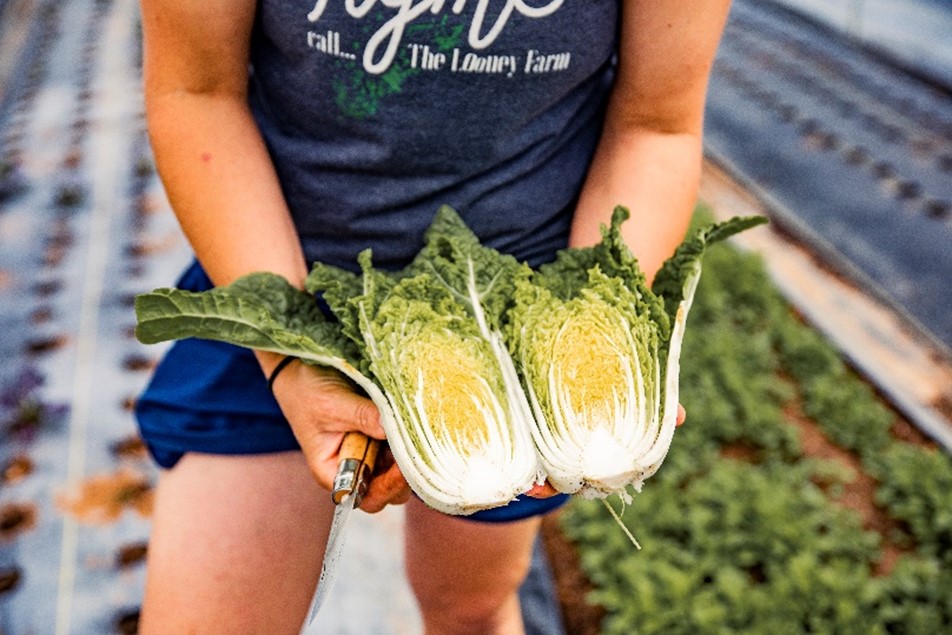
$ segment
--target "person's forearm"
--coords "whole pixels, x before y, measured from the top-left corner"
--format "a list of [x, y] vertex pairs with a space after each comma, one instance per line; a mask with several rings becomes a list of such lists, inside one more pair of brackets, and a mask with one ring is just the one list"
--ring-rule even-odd
[[[159, 172], [175, 214], [200, 263], [217, 286], [226, 285], [242, 275], [258, 271], [269, 271], [282, 275], [296, 286], [303, 287], [307, 266], [273, 167], [258, 130], [246, 106], [238, 97], [180, 92], [147, 97], [147, 114], [151, 140]], [[257, 356], [266, 376], [270, 374], [280, 361], [280, 355], [258, 351]]]
[[695, 205], [701, 164], [701, 141], [698, 135], [690, 133], [668, 133], [642, 128], [633, 128], [618, 132], [607, 128], [600, 144], [581, 195], [573, 222], [570, 244], [574, 246], [587, 246], [600, 241], [600, 226], [609, 223], [614, 206], [623, 205], [631, 211], [631, 217], [622, 227], [626, 241], [650, 280], [683, 239]]
[[623, 235], [650, 280], [684, 237], [696, 200], [702, 156], [703, 111], [710, 71], [729, 8], [729, 0], [707, 0], [685, 3], [674, 0], [627, 0], [621, 4], [621, 28], [618, 69], [601, 140], [580, 198], [570, 241], [574, 245], [582, 246], [599, 241], [599, 224], [607, 223], [616, 204], [630, 208], [633, 217], [622, 226]]
[[170, 92], [147, 95], [147, 114], [150, 134], [158, 169], [173, 209], [186, 236], [203, 266], [216, 285], [224, 285], [245, 274], [255, 271], [271, 271], [282, 275], [301, 287], [307, 270], [300, 244], [264, 143], [245, 103], [238, 95], [207, 93]]

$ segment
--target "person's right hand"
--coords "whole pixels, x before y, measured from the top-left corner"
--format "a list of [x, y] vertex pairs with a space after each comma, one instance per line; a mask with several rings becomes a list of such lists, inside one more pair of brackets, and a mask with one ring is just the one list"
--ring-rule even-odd
[[[359, 431], [372, 438], [383, 440], [386, 435], [380, 423], [378, 410], [371, 400], [359, 394], [351, 381], [336, 370], [305, 364], [299, 360], [293, 360], [275, 379], [272, 388], [275, 397], [305, 455], [310, 470], [321, 487], [330, 491], [338, 468], [340, 446], [346, 432]], [[369, 488], [359, 507], [369, 513], [378, 512], [389, 504], [403, 504], [410, 498], [410, 489], [387, 447], [382, 445]]]

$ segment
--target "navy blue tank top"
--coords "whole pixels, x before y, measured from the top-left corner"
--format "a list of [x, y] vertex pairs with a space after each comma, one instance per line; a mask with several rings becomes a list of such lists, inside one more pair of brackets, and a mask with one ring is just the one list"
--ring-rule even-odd
[[566, 244], [572, 212], [601, 129], [602, 115], [613, 75], [617, 28], [617, 0], [261, 0], [252, 41], [251, 106], [264, 135], [309, 259], [354, 269], [358, 251], [371, 246], [377, 266], [395, 268], [404, 265], [421, 247], [422, 235], [440, 205], [451, 204], [485, 243], [537, 265]]

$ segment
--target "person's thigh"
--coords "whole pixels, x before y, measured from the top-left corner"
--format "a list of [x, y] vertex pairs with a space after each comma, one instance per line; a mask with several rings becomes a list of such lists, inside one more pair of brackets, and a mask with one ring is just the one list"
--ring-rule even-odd
[[523, 630], [517, 590], [528, 572], [533, 544], [540, 525], [540, 518], [501, 523], [483, 523], [445, 515], [428, 508], [417, 499], [412, 498], [406, 507], [406, 567], [411, 586], [418, 600], [428, 635], [458, 634], [469, 633], [483, 635], [521, 634]]
[[333, 508], [328, 494], [316, 485], [299, 451], [264, 455], [223, 457], [204, 454], [187, 454], [174, 468], [161, 474], [156, 495], [154, 523], [149, 546], [146, 589], [141, 622], [141, 633], [297, 633], [306, 614], [317, 579]]

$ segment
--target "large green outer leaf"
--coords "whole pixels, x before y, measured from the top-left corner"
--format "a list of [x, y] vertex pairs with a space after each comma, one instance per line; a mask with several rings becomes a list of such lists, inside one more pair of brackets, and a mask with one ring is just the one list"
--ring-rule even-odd
[[429, 273], [435, 282], [446, 288], [460, 302], [466, 306], [478, 323], [484, 335], [499, 331], [506, 311], [511, 305], [516, 281], [531, 275], [531, 269], [511, 256], [483, 245], [452, 208], [443, 205], [438, 212], [433, 223], [426, 233], [424, 247], [407, 269], [407, 275]]
[[282, 276], [260, 271], [243, 277], [229, 285], [201, 292], [192, 292], [176, 289], [160, 289], [137, 296], [135, 306], [138, 321], [136, 329], [137, 339], [147, 344], [192, 337], [220, 341], [248, 348], [294, 356], [307, 363], [334, 368], [355, 382], [375, 404], [379, 411], [381, 424], [388, 433], [396, 428], [388, 399], [373, 379], [358, 368], [362, 363], [357, 346], [342, 333], [340, 324], [331, 322], [321, 313], [312, 295], [296, 289]]
[[[319, 294], [325, 301], [340, 324], [341, 333], [352, 342], [360, 353], [360, 368], [362, 373], [370, 375], [369, 359], [364, 350], [365, 344], [361, 330], [359, 313], [360, 307], [355, 299], [364, 295], [365, 281], [363, 275], [318, 262], [313, 265], [305, 283], [306, 291], [312, 294]], [[388, 280], [383, 272], [375, 272], [376, 286], [384, 285], [391, 286], [396, 282]], [[360, 261], [369, 267], [371, 259], [370, 249], [359, 255]]]
[[201, 292], [193, 292], [170, 288], [160, 289], [137, 296], [135, 306], [137, 318], [136, 335], [141, 342], [148, 344], [192, 337], [221, 341], [248, 348], [294, 356], [313, 363], [338, 369], [366, 389], [374, 383], [356, 369], [359, 362], [358, 348], [341, 333], [340, 326], [327, 320], [316, 305], [312, 296], [293, 287], [284, 277], [260, 271], [243, 277], [229, 285]]
[[674, 435], [679, 397], [680, 352], [685, 332], [688, 316], [702, 271], [701, 263], [704, 252], [711, 245], [724, 240], [740, 232], [768, 222], [764, 216], [737, 217], [699, 229], [679, 246], [671, 257], [665, 261], [655, 277], [652, 287], [653, 293], [663, 300], [672, 325], [670, 340], [662, 350], [664, 392], [662, 407], [663, 417], [658, 441], [644, 460], [647, 465], [643, 478], [647, 478], [654, 474], [664, 460]]
[[701, 270], [701, 260], [706, 247], [724, 240], [738, 233], [768, 222], [764, 216], [749, 216], [747, 217], [736, 217], [698, 229], [681, 244], [670, 258], [665, 261], [655, 277], [652, 288], [654, 294], [664, 299], [666, 310], [671, 320], [675, 319], [680, 304], [685, 301], [690, 304]]
[[646, 278], [637, 261], [622, 237], [620, 226], [631, 217], [628, 209], [619, 206], [614, 209], [610, 226], [601, 228], [602, 240], [591, 247], [571, 248], [560, 251], [555, 260], [540, 267], [538, 273], [533, 279], [536, 284], [546, 287], [560, 298], [567, 299], [577, 296], [581, 289], [589, 285], [589, 272], [597, 266], [606, 276], [622, 280], [632, 295], [632, 309], [639, 314], [647, 314], [658, 326], [664, 339], [669, 335], [669, 319], [662, 300], [647, 287]]

